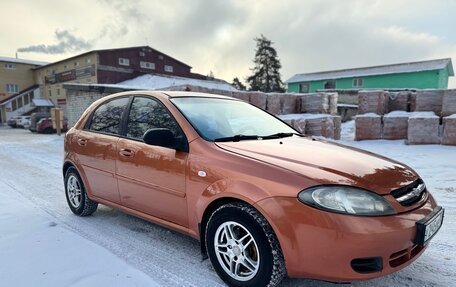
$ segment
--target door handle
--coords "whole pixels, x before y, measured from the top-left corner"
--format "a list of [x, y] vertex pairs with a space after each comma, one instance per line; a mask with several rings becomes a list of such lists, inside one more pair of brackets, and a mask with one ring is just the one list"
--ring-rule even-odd
[[120, 149], [119, 155], [120, 154], [121, 156], [128, 157], [134, 157], [134, 153], [135, 155], [134, 151], [133, 151], [129, 149]]
[[82, 138], [79, 138], [77, 141], [78, 145], [82, 146], [86, 146], [87, 144], [87, 140]]

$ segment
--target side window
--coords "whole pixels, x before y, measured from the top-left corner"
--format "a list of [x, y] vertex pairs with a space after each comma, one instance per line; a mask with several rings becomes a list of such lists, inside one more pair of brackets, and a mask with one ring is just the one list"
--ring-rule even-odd
[[119, 130], [121, 123], [123, 111], [125, 110], [127, 103], [128, 105], [129, 98], [121, 98], [119, 99], [113, 100], [103, 104], [97, 108], [93, 114], [90, 125], [89, 130], [106, 133], [115, 134], [119, 134]]
[[127, 137], [142, 140], [144, 134], [148, 129], [157, 128], [168, 128], [174, 135], [176, 139], [184, 140], [184, 136], [180, 128], [175, 120], [163, 106], [154, 99], [142, 97], [135, 97], [128, 117], [127, 132]]

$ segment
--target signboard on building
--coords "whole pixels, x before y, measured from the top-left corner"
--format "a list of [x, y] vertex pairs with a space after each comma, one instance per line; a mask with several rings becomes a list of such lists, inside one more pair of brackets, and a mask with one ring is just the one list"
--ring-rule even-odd
[[61, 106], [62, 105], [66, 105], [66, 99], [57, 99], [57, 105]]
[[95, 76], [95, 64], [83, 67], [76, 69], [69, 70], [64, 72], [58, 73], [51, 75], [45, 76], [45, 83], [48, 84], [53, 84], [70, 81], [82, 78], [88, 77]]

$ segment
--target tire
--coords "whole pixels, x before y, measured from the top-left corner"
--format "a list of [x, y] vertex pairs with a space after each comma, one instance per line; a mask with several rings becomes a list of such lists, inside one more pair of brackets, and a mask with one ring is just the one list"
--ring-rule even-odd
[[220, 207], [212, 214], [207, 223], [205, 241], [209, 258], [216, 272], [227, 285], [232, 286], [277, 286], [282, 280], [286, 274], [286, 270], [283, 255], [277, 238], [271, 227], [267, 221], [256, 209], [249, 205], [244, 203], [230, 203]]
[[64, 181], [65, 185], [65, 193], [68, 205], [73, 213], [79, 216], [88, 216], [94, 213], [98, 207], [98, 203], [88, 198], [84, 185], [79, 175], [74, 167], [70, 167], [66, 172]]

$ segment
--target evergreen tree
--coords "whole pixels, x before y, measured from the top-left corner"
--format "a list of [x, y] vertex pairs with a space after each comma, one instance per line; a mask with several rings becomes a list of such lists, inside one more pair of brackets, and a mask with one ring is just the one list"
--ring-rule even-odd
[[239, 77], [235, 77], [233, 80], [232, 84], [230, 84], [236, 88], [236, 89], [241, 90], [246, 90], [246, 86], [237, 78]]
[[250, 87], [250, 90], [268, 92], [285, 92], [279, 71], [281, 66], [276, 50], [272, 46], [273, 43], [262, 34], [260, 37], [255, 39], [257, 47], [255, 51], [255, 56], [253, 61], [256, 66], [250, 70], [254, 73], [246, 79]]

